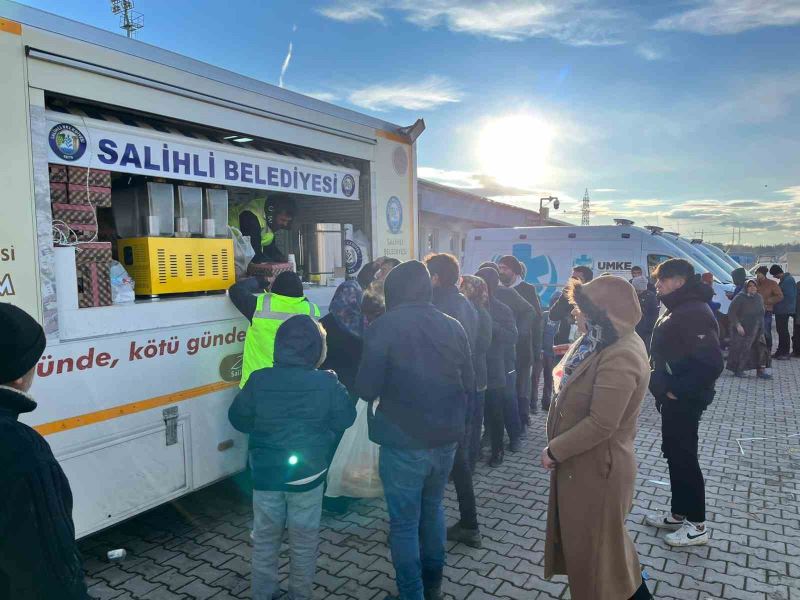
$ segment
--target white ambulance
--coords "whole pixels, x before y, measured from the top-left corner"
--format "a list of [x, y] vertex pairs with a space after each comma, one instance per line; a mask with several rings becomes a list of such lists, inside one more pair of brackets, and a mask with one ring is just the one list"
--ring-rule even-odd
[[[45, 327], [48, 343], [32, 391], [39, 409], [21, 418], [45, 436], [72, 484], [77, 535], [81, 537], [244, 469], [247, 440], [229, 425], [226, 412], [237, 390], [246, 323], [223, 291], [234, 282], [227, 255], [206, 261], [185, 249], [181, 259], [160, 261], [154, 284], [203, 277], [224, 280], [225, 287], [188, 294], [162, 294], [112, 306], [98, 293], [88, 300], [94, 307], [82, 309], [76, 276], [76, 253], [82, 250], [78, 233], [98, 230], [83, 241], [119, 243], [116, 238], [134, 236], [143, 219], [120, 222], [135, 197], [147, 227], [158, 227], [155, 241], [189, 248], [203, 244], [212, 229], [186, 229], [186, 237], [168, 237], [174, 223], [146, 213], [150, 210], [172, 210], [173, 195], [177, 212], [199, 189], [212, 207], [248, 202], [279, 192], [292, 198], [296, 208], [294, 227], [279, 234], [277, 243], [302, 271], [309, 299], [324, 307], [347, 270], [355, 271], [368, 256], [388, 255], [404, 260], [417, 256], [416, 140], [425, 123], [401, 127], [223, 70], [162, 49], [4, 0], [0, 0], [0, 70], [4, 74], [0, 108], [4, 124], [0, 160], [3, 217], [0, 221], [0, 301], [14, 303], [36, 317]], [[95, 214], [97, 220], [64, 228], [54, 222], [51, 190], [63, 195], [84, 200], [84, 208], [62, 207], [66, 214]], [[102, 188], [74, 189], [62, 180], [65, 172], [94, 174]], [[210, 237], [227, 238], [226, 214]], [[130, 263], [127, 245], [118, 260]], [[175, 231], [187, 224], [175, 218]]]
[[[482, 262], [499, 259], [502, 255], [514, 255], [527, 267], [526, 281], [536, 285], [544, 305], [548, 305], [553, 295], [566, 284], [574, 267], [583, 266], [591, 268], [596, 276], [602, 273], [608, 273], [629, 279], [632, 266], [640, 266], [647, 275], [660, 263], [670, 258], [682, 258], [688, 260], [699, 274], [709, 269], [677, 246], [657, 228], [650, 230], [634, 226], [630, 220], [617, 219], [617, 225], [605, 226], [571, 226], [479, 229], [471, 231], [467, 237], [463, 273], [474, 273]], [[726, 314], [730, 301], [727, 294], [733, 292], [734, 284], [714, 278], [715, 301], [722, 305], [721, 311]]]

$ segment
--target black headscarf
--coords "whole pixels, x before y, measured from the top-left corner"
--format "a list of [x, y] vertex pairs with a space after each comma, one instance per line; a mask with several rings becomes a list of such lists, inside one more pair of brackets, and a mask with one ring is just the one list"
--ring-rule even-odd
[[432, 286], [430, 276], [426, 266], [421, 262], [415, 260], [405, 262], [394, 268], [387, 277], [384, 284], [384, 290], [386, 309], [390, 310], [404, 304], [421, 303], [430, 303], [432, 296]]

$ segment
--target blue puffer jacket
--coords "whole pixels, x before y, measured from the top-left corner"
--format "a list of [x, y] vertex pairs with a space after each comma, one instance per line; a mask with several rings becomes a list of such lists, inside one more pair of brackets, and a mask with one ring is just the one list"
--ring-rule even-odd
[[774, 305], [773, 312], [776, 315], [795, 315], [797, 308], [797, 296], [798, 292], [795, 280], [789, 273], [785, 273], [779, 282], [780, 288], [783, 293], [783, 299]]
[[[284, 322], [277, 331], [275, 346], [275, 365], [253, 373], [243, 390], [238, 394], [229, 410], [229, 420], [238, 431], [250, 434], [249, 449], [249, 465], [252, 472], [254, 490], [303, 492], [321, 484], [341, 435], [354, 422], [356, 413], [350, 397], [333, 372], [315, 370], [325, 357], [323, 332], [309, 316], [298, 315]], [[305, 485], [289, 485], [289, 483], [319, 475]]]

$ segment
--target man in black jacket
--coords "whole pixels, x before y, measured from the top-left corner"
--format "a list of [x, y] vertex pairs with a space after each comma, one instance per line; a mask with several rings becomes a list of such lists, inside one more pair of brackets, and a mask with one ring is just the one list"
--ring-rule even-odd
[[72, 514], [72, 495], [68, 481], [45, 439], [30, 427], [18, 421], [19, 414], [35, 411], [37, 404], [27, 393], [33, 381], [36, 365], [45, 347], [45, 335], [40, 325], [24, 311], [10, 304], [0, 303], [0, 448], [0, 598], [34, 600], [88, 600], [80, 555], [77, 549]]
[[[445, 314], [459, 321], [467, 334], [471, 351], [476, 347], [478, 328], [478, 313], [469, 300], [461, 294], [457, 286], [460, 278], [460, 271], [457, 259], [453, 255], [443, 253], [426, 256], [425, 262], [430, 274], [433, 287], [432, 301], [434, 305]], [[447, 530], [447, 540], [458, 541], [479, 549], [482, 545], [478, 521], [469, 455], [469, 444], [472, 428], [481, 426], [472, 422], [470, 418], [474, 413], [474, 406], [478, 390], [473, 388], [470, 392], [465, 438], [459, 442], [454, 461], [452, 476], [459, 505], [460, 521]]]
[[432, 286], [427, 268], [419, 261], [408, 261], [394, 268], [385, 280], [384, 290], [387, 312], [366, 329], [362, 359], [354, 390], [362, 399], [371, 402], [369, 424], [370, 439], [381, 446], [380, 469], [390, 520], [389, 541], [400, 599], [442, 599], [441, 585], [445, 556], [445, 518], [442, 501], [447, 480], [452, 468], [457, 444], [464, 439], [469, 394], [474, 388], [474, 374], [467, 335], [459, 322], [443, 314], [431, 304]]
[[[516, 367], [517, 373], [517, 382], [516, 389], [519, 415], [522, 427], [527, 428], [530, 423], [530, 413], [537, 413], [537, 402], [531, 403], [532, 387], [531, 369], [533, 364], [540, 359], [543, 321], [542, 316], [543, 312], [538, 294], [535, 287], [523, 279], [524, 266], [515, 256], [508, 255], [501, 258], [498, 262], [500, 280], [504, 287], [516, 290], [521, 297], [533, 307], [534, 313], [531, 323], [531, 327], [526, 338], [520, 333], [517, 345]], [[538, 390], [533, 393], [538, 396]]]
[[653, 331], [651, 347], [652, 374], [650, 388], [662, 417], [662, 451], [668, 463], [672, 495], [671, 510], [665, 514], [649, 516], [645, 519], [649, 525], [673, 531], [664, 537], [670, 546], [683, 546], [707, 544], [710, 536], [705, 523], [705, 500], [704, 481], [698, 459], [698, 434], [700, 417], [715, 395], [715, 383], [724, 368], [717, 321], [707, 303], [713, 296], [713, 288], [702, 283], [689, 262], [682, 259], [669, 259], [656, 268], [654, 275], [659, 296], [667, 310], [657, 322]]

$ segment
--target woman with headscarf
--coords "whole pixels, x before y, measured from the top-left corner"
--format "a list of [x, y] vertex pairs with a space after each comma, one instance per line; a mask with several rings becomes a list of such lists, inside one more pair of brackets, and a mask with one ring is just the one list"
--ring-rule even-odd
[[769, 379], [772, 377], [765, 371], [770, 365], [770, 355], [767, 349], [764, 328], [764, 317], [765, 311], [763, 299], [759, 293], [756, 281], [751, 279], [747, 281], [742, 292], [735, 297], [731, 303], [728, 314], [731, 336], [727, 365], [727, 369], [734, 372], [736, 377], [744, 377], [744, 371], [756, 369], [758, 378]]
[[478, 332], [476, 344], [472, 350], [476, 382], [477, 395], [472, 418], [473, 427], [470, 431], [471, 437], [469, 451], [470, 464], [473, 470], [481, 457], [480, 443], [487, 386], [487, 354], [490, 348], [492, 340], [492, 319], [488, 311], [489, 303], [489, 295], [488, 288], [484, 280], [478, 277], [470, 275], [463, 275], [460, 290], [472, 303], [478, 313]]
[[484, 281], [487, 287], [489, 300], [488, 311], [492, 320], [492, 339], [487, 356], [487, 387], [485, 399], [485, 420], [491, 443], [492, 454], [488, 463], [492, 468], [501, 465], [504, 458], [503, 438], [504, 426], [504, 412], [508, 371], [515, 368], [513, 361], [507, 361], [509, 350], [515, 347], [518, 336], [514, 316], [510, 308], [494, 297], [499, 285], [499, 272], [495, 269], [488, 266], [479, 270], [476, 275]]
[[625, 527], [625, 521], [633, 502], [637, 468], [634, 447], [638, 416], [649, 382], [650, 370], [646, 348], [634, 329], [641, 316], [640, 304], [632, 286], [624, 279], [614, 276], [602, 276], [586, 284], [576, 281], [570, 282], [567, 292], [581, 335], [573, 344], [555, 371], [555, 396], [548, 415], [547, 430], [549, 445], [542, 450], [542, 466], [552, 471], [545, 552], [545, 577], [567, 574], [572, 600], [638, 600], [652, 598], [644, 582], [635, 547]]
[[361, 357], [362, 349], [362, 338], [365, 321], [361, 308], [363, 293], [361, 288], [357, 282], [352, 279], [341, 284], [337, 289], [330, 304], [329, 313], [320, 320], [327, 333], [327, 358], [320, 368], [334, 371], [342, 384], [346, 387], [351, 394]]

